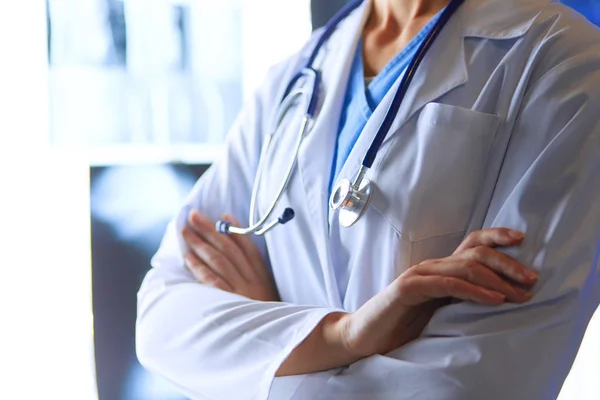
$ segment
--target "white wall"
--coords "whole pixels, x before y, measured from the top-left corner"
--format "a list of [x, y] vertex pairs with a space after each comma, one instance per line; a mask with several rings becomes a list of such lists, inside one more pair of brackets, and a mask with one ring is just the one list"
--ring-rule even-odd
[[3, 376], [0, 388], [0, 399], [65, 399], [90, 400], [96, 398], [93, 352], [93, 337], [91, 291], [89, 191], [89, 170], [86, 160], [70, 151], [35, 150], [14, 147], [0, 150], [0, 179], [2, 190], [0, 201], [0, 370]]
[[[262, 82], [269, 67], [281, 61], [295, 53], [306, 43], [311, 31], [311, 13], [309, 0], [295, 0], [291, 1], [271, 0], [252, 0], [243, 2], [244, 62], [244, 90], [246, 97]], [[284, 18], [280, 16], [293, 16], [293, 18]]]
[[86, 161], [72, 152], [56, 152], [48, 148], [49, 136], [48, 79], [46, 17], [44, 0], [0, 1], [0, 50], [2, 54], [0, 65], [0, 366], [3, 376], [0, 388], [0, 399], [42, 399], [53, 398], [90, 400], [97, 398], [94, 375], [91, 294], [89, 203], [89, 171]]
[[49, 113], [48, 104], [48, 82], [46, 16], [44, 0], [22, 0], [20, 1], [0, 1], [0, 50], [2, 55], [0, 65], [0, 149], [5, 148], [9, 145], [42, 145], [48, 142]]

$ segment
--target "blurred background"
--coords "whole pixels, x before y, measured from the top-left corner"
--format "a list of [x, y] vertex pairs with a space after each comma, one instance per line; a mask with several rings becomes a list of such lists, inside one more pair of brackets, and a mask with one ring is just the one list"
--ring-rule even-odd
[[[7, 194], [0, 197], [0, 247], [4, 262], [0, 282], [0, 316], [6, 321], [0, 333], [0, 365], [7, 378], [0, 386], [0, 399], [58, 398], [68, 400], [171, 400], [182, 399], [167, 383], [145, 371], [134, 358], [135, 295], [170, 218], [174, 216], [194, 182], [220, 153], [223, 139], [246, 98], [260, 83], [270, 66], [301, 48], [313, 29], [322, 25], [346, 1], [338, 0], [29, 0], [0, 3], [0, 48], [4, 54], [0, 70], [0, 181]], [[600, 399], [600, 317], [594, 318], [575, 365], [561, 395], [561, 400]], [[600, 3], [595, 0], [564, 1], [600, 25]]]

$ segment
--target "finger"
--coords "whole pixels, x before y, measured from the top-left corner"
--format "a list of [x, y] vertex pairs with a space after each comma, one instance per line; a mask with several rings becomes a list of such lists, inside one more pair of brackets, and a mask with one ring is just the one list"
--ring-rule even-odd
[[221, 276], [205, 264], [192, 252], [188, 252], [185, 256], [186, 264], [189, 270], [199, 282], [203, 283], [222, 290], [230, 292], [233, 292], [233, 287]]
[[230, 283], [233, 287], [237, 287], [245, 282], [245, 280], [240, 274], [238, 270], [223, 253], [205, 241], [190, 227], [185, 227], [182, 231], [182, 235], [189, 248], [200, 260]]
[[412, 287], [429, 298], [425, 300], [445, 298], [450, 297], [485, 305], [495, 306], [503, 304], [505, 300], [505, 296], [501, 293], [486, 289], [457, 278], [445, 276], [417, 276], [413, 277]]
[[505, 295], [508, 301], [520, 303], [529, 301], [533, 296], [526, 291], [519, 288], [515, 287], [504, 280], [493, 271], [485, 266], [475, 261], [464, 262], [460, 260], [446, 259], [446, 260], [434, 263], [421, 264], [415, 267], [415, 272], [421, 275], [437, 275], [458, 278], [473, 284]]
[[472, 232], [466, 237], [453, 254], [456, 254], [471, 248], [482, 246], [494, 247], [499, 246], [514, 246], [520, 244], [523, 240], [525, 236], [522, 232], [517, 231], [506, 228], [490, 228], [488, 229], [480, 230]]
[[478, 246], [457, 255], [461, 259], [466, 260], [470, 259], [475, 260], [491, 269], [497, 273], [522, 284], [530, 286], [536, 283], [539, 275], [534, 271], [527, 268], [519, 262], [511, 257], [495, 249], [485, 246]]
[[[267, 270], [264, 266], [264, 262], [261, 254], [257, 246], [249, 235], [232, 235], [231, 237], [234, 241], [242, 250], [251, 262], [256, 273], [263, 278], [269, 277], [269, 274]], [[227, 214], [222, 218], [236, 226], [240, 226], [239, 221], [231, 215]]]
[[255, 274], [254, 269], [240, 247], [234, 241], [230, 235], [226, 235], [221, 233], [216, 230], [213, 222], [201, 213], [195, 210], [190, 213], [188, 220], [191, 228], [206, 242], [210, 244], [217, 250], [223, 254], [238, 271], [239, 275], [247, 282], [252, 281]]

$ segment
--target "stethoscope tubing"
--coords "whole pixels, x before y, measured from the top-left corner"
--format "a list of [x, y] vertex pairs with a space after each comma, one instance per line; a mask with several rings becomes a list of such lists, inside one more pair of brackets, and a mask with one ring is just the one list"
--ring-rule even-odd
[[[217, 229], [224, 233], [247, 234], [263, 235], [279, 224], [283, 224], [294, 218], [294, 211], [288, 207], [280, 217], [267, 223], [289, 183], [298, 159], [300, 148], [303, 140], [314, 120], [320, 91], [320, 73], [312, 67], [323, 45], [331, 36], [341, 21], [362, 4], [364, 0], [357, 0], [344, 6], [326, 25], [311, 54], [302, 67], [299, 72], [295, 73], [286, 88], [272, 124], [272, 131], [264, 140], [251, 196], [248, 228], [238, 228], [224, 221], [217, 222]], [[308, 93], [309, 98], [294, 149], [292, 160], [287, 170], [284, 180], [277, 191], [265, 214], [256, 223], [257, 199], [265, 160], [273, 141], [273, 137], [279, 129], [288, 110], [292, 108], [297, 98]], [[370, 199], [371, 187], [371, 182], [364, 178], [375, 161], [377, 154], [387, 135], [398, 113], [414, 77], [421, 63], [440, 33], [457, 10], [465, 0], [452, 0], [446, 8], [411, 60], [374, 139], [366, 153], [356, 177], [350, 184], [350, 198], [354, 199], [363, 198], [358, 194], [364, 179], [369, 188], [365, 189], [369, 193], [362, 207], [367, 207]], [[312, 77], [311, 91], [302, 88], [294, 90], [295, 86], [302, 78]], [[352, 224], [362, 216], [364, 211], [361, 207], [356, 214], [356, 218]]]
[[241, 228], [232, 226], [228, 226], [228, 233], [241, 234], [248, 234], [263, 235], [273, 228], [281, 222], [280, 218], [276, 219], [265, 225], [272, 214], [278, 202], [289, 183], [294, 169], [296, 166], [299, 153], [303, 139], [307, 132], [311, 118], [307, 114], [303, 117], [296, 142], [294, 147], [293, 156], [286, 172], [284, 180], [277, 191], [275, 196], [264, 215], [258, 221], [254, 221], [257, 209], [257, 199], [266, 159], [273, 140], [288, 110], [294, 106], [294, 102], [300, 97], [306, 94], [306, 90], [302, 89], [298, 89], [294, 92], [289, 94], [279, 108], [279, 112], [275, 116], [272, 126], [274, 127], [271, 133], [265, 137], [261, 152], [256, 178], [253, 186], [250, 204], [249, 223], [249, 228]]
[[370, 169], [372, 166], [379, 150], [385, 139], [393, 123], [402, 104], [415, 75], [424, 58], [440, 33], [454, 13], [464, 2], [464, 0], [451, 0], [450, 4], [445, 9], [430, 33], [426, 38], [409, 64], [398, 89], [387, 111], [383, 121], [371, 145], [363, 158], [362, 165], [365, 168]]

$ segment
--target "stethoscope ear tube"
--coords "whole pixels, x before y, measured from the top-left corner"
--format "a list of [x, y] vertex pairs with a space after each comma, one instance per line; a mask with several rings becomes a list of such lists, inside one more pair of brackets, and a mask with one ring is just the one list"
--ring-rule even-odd
[[[262, 148], [256, 177], [253, 187], [250, 204], [249, 221], [249, 227], [245, 228], [234, 227], [230, 222], [221, 220], [216, 222], [216, 229], [220, 232], [226, 234], [248, 234], [263, 235], [278, 225], [287, 223], [295, 217], [294, 209], [286, 208], [279, 218], [267, 223], [267, 220], [271, 215], [277, 203], [288, 184], [297, 161], [301, 142], [308, 130], [311, 122], [314, 118], [318, 104], [321, 75], [312, 66], [319, 51], [323, 44], [331, 35], [341, 20], [347, 16], [361, 4], [363, 0], [357, 0], [348, 4], [332, 19], [319, 39], [312, 53], [300, 71], [294, 75], [285, 90], [278, 112], [274, 114], [274, 119], [271, 126], [275, 127], [272, 133], [265, 139], [265, 143]], [[255, 219], [256, 201], [264, 166], [264, 162], [272, 141], [272, 138], [281, 124], [286, 113], [290, 109], [297, 97], [306, 93], [306, 89], [298, 89], [293, 93], [293, 88], [299, 79], [311, 76], [312, 82], [310, 96], [306, 108], [294, 153], [292, 162], [289, 167], [284, 181], [264, 216], [256, 223]]]
[[[311, 119], [310, 115], [306, 114], [302, 120], [297, 140], [294, 149], [292, 160], [286, 172], [284, 180], [280, 186], [274, 198], [263, 217], [259, 221], [255, 222], [255, 214], [257, 207], [257, 200], [261, 179], [264, 169], [264, 161], [267, 157], [273, 138], [285, 116], [287, 111], [291, 108], [298, 97], [306, 93], [303, 89], [290, 93], [283, 101], [273, 123], [274, 128], [272, 133], [265, 138], [265, 142], [262, 147], [257, 173], [254, 183], [250, 202], [249, 227], [245, 228], [234, 227], [229, 222], [220, 220], [215, 225], [217, 230], [222, 233], [229, 234], [248, 234], [263, 235], [278, 225], [288, 223], [295, 215], [294, 210], [290, 208], [286, 208], [281, 216], [267, 223], [274, 210], [278, 202], [288, 185], [296, 165], [302, 141], [308, 130]], [[313, 77], [317, 79], [317, 74]]]
[[292, 220], [295, 216], [295, 211], [291, 208], [286, 208], [280, 217], [272, 221], [263, 228], [258, 230], [248, 228], [244, 229], [242, 228], [234, 227], [231, 222], [222, 220], [217, 221], [215, 226], [217, 231], [224, 234], [246, 234], [253, 233], [258, 236], [264, 235], [265, 234], [276, 226], [279, 225], [283, 225]]
[[260, 236], [264, 235], [276, 226], [285, 224], [293, 219], [295, 215], [295, 211], [291, 208], [286, 208], [279, 218], [272, 221], [263, 228], [255, 232], [255, 235]]
[[410, 62], [403, 76], [397, 91], [394, 96], [382, 123], [378, 130], [372, 143], [365, 155], [363, 159], [362, 165], [367, 168], [371, 168], [378, 152], [399, 111], [413, 79], [420, 65], [438, 36], [453, 15], [464, 2], [464, 0], [452, 0], [448, 6], [444, 10], [435, 24], [432, 30], [418, 49], [416, 53]]

